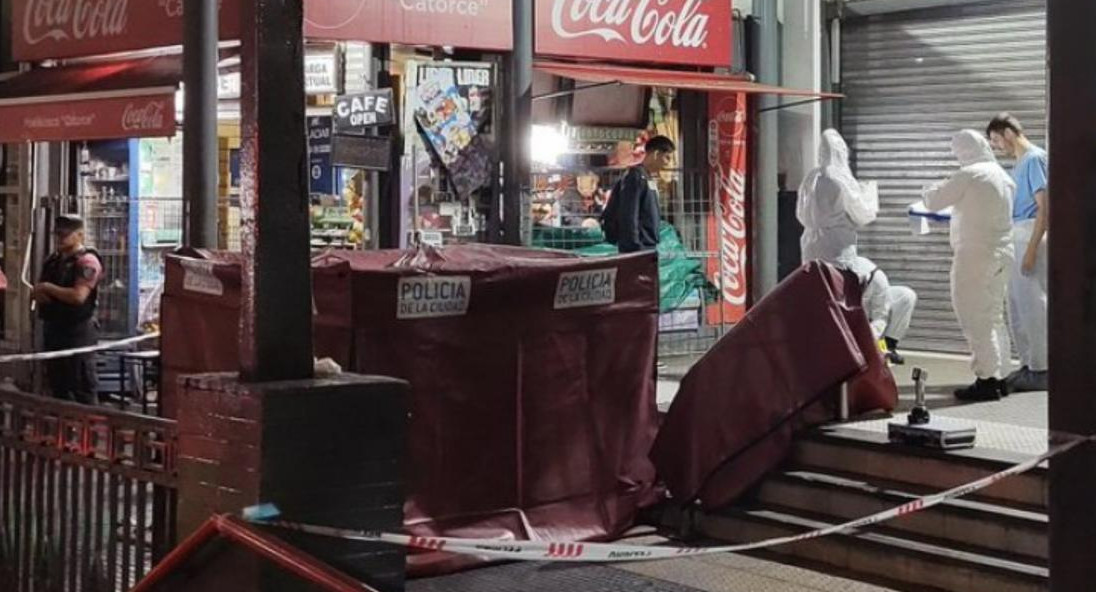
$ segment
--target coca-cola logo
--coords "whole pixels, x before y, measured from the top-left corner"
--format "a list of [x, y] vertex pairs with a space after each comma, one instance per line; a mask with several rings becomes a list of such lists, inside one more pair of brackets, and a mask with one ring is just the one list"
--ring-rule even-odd
[[719, 179], [721, 208], [720, 224], [721, 240], [720, 273], [722, 281], [724, 299], [731, 304], [737, 305], [746, 304], [746, 285], [744, 272], [746, 261], [746, 224], [745, 191], [746, 183], [745, 174], [733, 169], [729, 175], [720, 175]]
[[660, 46], [671, 45], [677, 48], [688, 49], [705, 48], [707, 44], [710, 16], [700, 10], [710, 0], [609, 0], [552, 0], [551, 24], [553, 32], [560, 38], [569, 39], [591, 36], [599, 37], [605, 41]]
[[183, 0], [157, 0], [158, 5], [163, 9], [166, 15], [173, 18], [182, 18], [183, 14]]
[[716, 98], [712, 116], [709, 122], [709, 157], [713, 173], [713, 182], [719, 206], [719, 282], [724, 300], [731, 305], [744, 305], [747, 297], [747, 287], [745, 273], [747, 259], [746, 164], [746, 114], [745, 95], [734, 94]]
[[164, 117], [165, 107], [163, 101], [151, 101], [141, 106], [136, 106], [132, 103], [128, 103], [124, 110], [122, 118], [122, 128], [127, 131], [137, 131], [158, 130], [164, 128]]
[[125, 35], [128, 12], [128, 0], [25, 0], [22, 32], [24, 41], [30, 45], [35, 45], [43, 41], [82, 40]]

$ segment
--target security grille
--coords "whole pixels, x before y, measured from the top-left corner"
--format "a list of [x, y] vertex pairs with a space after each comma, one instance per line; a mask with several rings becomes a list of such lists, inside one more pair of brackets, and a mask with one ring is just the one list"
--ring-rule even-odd
[[1008, 110], [1021, 119], [1033, 141], [1043, 146], [1046, 132], [1046, 6], [1044, 0], [999, 0], [940, 9], [901, 12], [846, 21], [842, 41], [842, 64], [845, 101], [842, 119], [843, 131], [853, 150], [855, 170], [861, 179], [879, 182], [881, 205], [880, 219], [860, 235], [861, 251], [889, 273], [892, 282], [908, 285], [918, 292], [920, 300], [907, 345], [914, 348], [963, 353], [967, 348], [951, 306], [948, 274], [951, 258], [946, 227], [936, 227], [930, 235], [914, 237], [908, 228], [907, 207], [919, 199], [924, 186], [947, 177], [958, 167], [950, 150], [950, 137], [963, 127], [982, 131], [995, 113]]

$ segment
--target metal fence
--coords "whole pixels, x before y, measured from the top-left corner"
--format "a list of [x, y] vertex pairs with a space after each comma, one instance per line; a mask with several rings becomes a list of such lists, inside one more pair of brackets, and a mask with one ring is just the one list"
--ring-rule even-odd
[[0, 391], [0, 590], [7, 592], [100, 592], [129, 590], [175, 545], [176, 474], [175, 470], [176, 424], [172, 421], [55, 401], [12, 391]]
[[[46, 213], [45, 220], [61, 212], [76, 211], [85, 219], [85, 243], [98, 252], [103, 268], [103, 274], [98, 284], [99, 304], [98, 317], [102, 335], [114, 337], [128, 336], [149, 316], [155, 317], [156, 298], [163, 276], [163, 255], [181, 244], [184, 214], [182, 197], [134, 198], [122, 195], [95, 195], [80, 197], [77, 201], [69, 197], [44, 198], [40, 207]], [[75, 202], [78, 206], [65, 205]]]

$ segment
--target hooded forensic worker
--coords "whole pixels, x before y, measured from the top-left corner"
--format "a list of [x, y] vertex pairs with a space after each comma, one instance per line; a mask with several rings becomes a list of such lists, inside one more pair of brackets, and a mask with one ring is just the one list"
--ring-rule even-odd
[[989, 143], [981, 133], [964, 129], [953, 137], [952, 149], [960, 164], [961, 169], [946, 181], [925, 190], [924, 199], [929, 210], [937, 211], [954, 206], [950, 227], [950, 242], [954, 253], [951, 274], [951, 295], [956, 315], [973, 354], [972, 369], [977, 378], [973, 384], [954, 393], [960, 400], [995, 400], [1007, 394], [1003, 379], [1010, 371], [1011, 344], [1005, 318], [1006, 289], [1014, 261], [1014, 250], [1011, 240], [1013, 200], [1016, 186], [1009, 174], [997, 163]]
[[898, 350], [898, 346], [908, 332], [917, 302], [917, 294], [910, 287], [891, 284], [886, 273], [867, 257], [857, 256], [850, 262], [848, 269], [856, 274], [860, 280], [863, 291], [863, 308], [867, 316], [875, 339], [884, 342], [885, 358], [893, 364], [903, 365], [905, 360]]
[[878, 195], [873, 186], [862, 185], [853, 175], [849, 165], [849, 147], [837, 131], [830, 129], [822, 133], [818, 167], [808, 173], [799, 189], [796, 214], [804, 229], [801, 239], [802, 261], [820, 260], [831, 264], [848, 266], [857, 255], [858, 230], [875, 220], [879, 210]]

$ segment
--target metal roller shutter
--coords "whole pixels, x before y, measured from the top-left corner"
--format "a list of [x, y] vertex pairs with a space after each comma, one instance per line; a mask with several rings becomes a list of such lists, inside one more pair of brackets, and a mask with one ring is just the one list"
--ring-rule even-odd
[[861, 179], [879, 181], [881, 202], [880, 218], [860, 235], [861, 251], [887, 272], [892, 282], [912, 286], [921, 300], [905, 347], [948, 352], [965, 352], [967, 348], [951, 306], [948, 271], [952, 259], [945, 228], [918, 238], [911, 234], [906, 213], [908, 205], [919, 199], [924, 186], [948, 176], [957, 166], [950, 150], [950, 137], [962, 127], [981, 131], [998, 111], [1010, 111], [1022, 120], [1032, 141], [1045, 146], [1046, 120], [1046, 0], [998, 0], [991, 2], [846, 20], [842, 37], [843, 84], [847, 97], [842, 114], [842, 129], [853, 151], [854, 169]]

